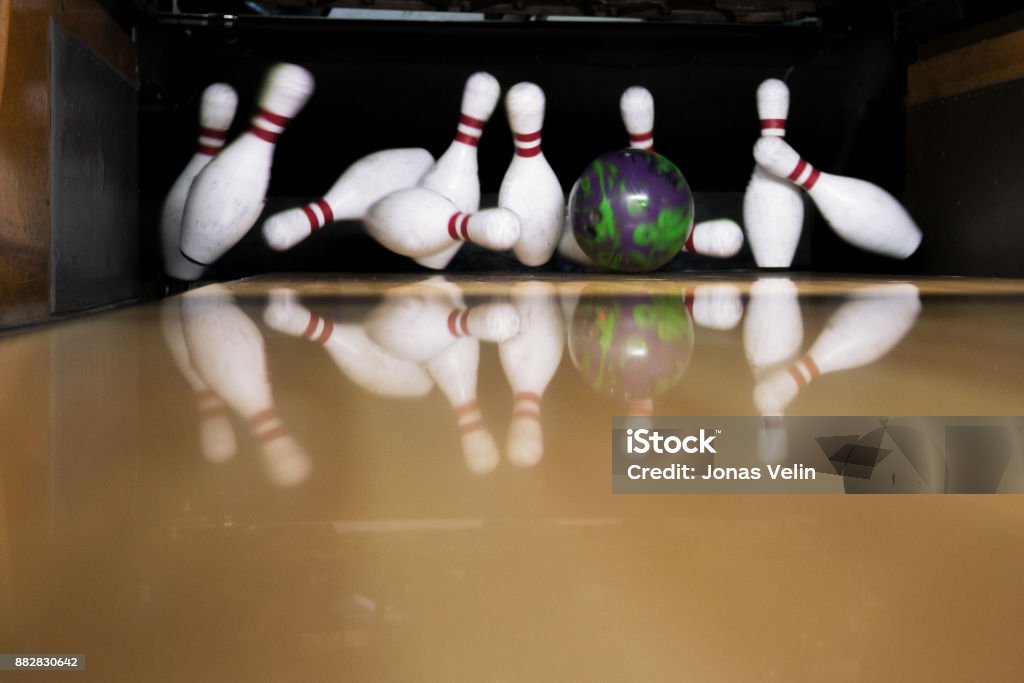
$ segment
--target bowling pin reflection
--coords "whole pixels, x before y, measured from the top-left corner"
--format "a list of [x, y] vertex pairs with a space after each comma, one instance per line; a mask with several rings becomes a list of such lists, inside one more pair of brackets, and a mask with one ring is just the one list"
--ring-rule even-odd
[[203, 380], [194, 370], [184, 336], [180, 298], [168, 298], [163, 300], [160, 312], [162, 334], [176, 365], [195, 395], [200, 423], [200, 448], [205, 458], [211, 462], [223, 462], [230, 459], [235, 455], [237, 446], [225, 403]]
[[285, 289], [277, 289], [271, 292], [264, 314], [264, 321], [270, 327], [287, 335], [305, 338], [324, 347], [336, 365], [352, 382], [371, 393], [386, 397], [411, 398], [426, 396], [434, 385], [429, 375], [415, 363], [401, 360], [388, 353], [370, 339], [361, 324], [341, 324], [322, 318], [303, 307], [294, 291]]
[[[743, 328], [743, 341], [746, 358], [756, 381], [792, 362], [800, 351], [803, 341], [803, 327], [797, 287], [789, 278], [760, 278], [751, 286], [749, 302]], [[763, 463], [776, 464], [784, 460], [788, 452], [788, 438], [781, 409], [774, 413], [762, 413], [764, 420], [758, 443], [758, 454]]]
[[492, 436], [483, 423], [477, 401], [477, 382], [480, 340], [502, 343], [512, 338], [520, 332], [520, 315], [515, 307], [505, 302], [488, 302], [467, 309], [460, 288], [438, 275], [420, 283], [395, 288], [386, 294], [383, 301], [367, 318], [365, 326], [369, 338], [394, 357], [423, 366], [448, 400], [456, 416], [465, 462], [472, 472], [482, 474], [492, 471], [499, 462], [499, 451]]
[[917, 288], [909, 283], [870, 286], [856, 291], [833, 315], [808, 352], [798, 361], [787, 368], [775, 370], [758, 381], [754, 393], [754, 401], [763, 415], [779, 415], [808, 384], [820, 375], [865, 366], [878, 361], [896, 346], [912, 328], [921, 310], [921, 304]]
[[513, 464], [524, 467], [534, 466], [543, 456], [544, 452], [540, 405], [544, 394], [560, 363], [565, 343], [565, 329], [554, 285], [541, 282], [523, 282], [515, 285], [512, 290], [513, 303], [518, 314], [520, 327], [518, 334], [500, 344], [499, 353], [502, 366], [513, 392], [513, 412], [506, 443], [506, 457]]
[[256, 325], [234, 302], [228, 290], [222, 286], [214, 285], [190, 292], [181, 298], [181, 316], [184, 339], [196, 374], [238, 414], [248, 422], [252, 434], [259, 441], [263, 462], [272, 481], [279, 486], [294, 486], [308, 478], [311, 468], [310, 460], [300, 444], [289, 434], [277, 415], [270, 385], [263, 339]]

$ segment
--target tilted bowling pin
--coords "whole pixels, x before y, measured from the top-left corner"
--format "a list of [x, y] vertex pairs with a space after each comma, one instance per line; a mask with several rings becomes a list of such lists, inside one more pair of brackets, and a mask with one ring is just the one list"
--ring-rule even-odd
[[367, 316], [365, 327], [370, 338], [388, 352], [401, 359], [422, 363], [438, 355], [459, 339], [467, 336], [493, 342], [505, 341], [519, 332], [520, 320], [515, 307], [505, 302], [490, 302], [467, 308], [458, 286], [437, 276], [421, 283], [396, 288], [387, 292], [382, 303]]
[[304, 450], [287, 431], [277, 414], [270, 385], [263, 339], [258, 328], [234, 302], [227, 288], [217, 285], [195, 290], [182, 298], [182, 320], [185, 339], [193, 366], [198, 374], [230, 407], [247, 421], [253, 435], [259, 442], [264, 463], [272, 480], [280, 486], [291, 486], [303, 482], [310, 473], [311, 463]]
[[162, 207], [160, 227], [162, 255], [165, 273], [180, 280], [189, 281], [198, 279], [205, 268], [183, 257], [180, 250], [181, 233], [183, 214], [190, 187], [198, 174], [219, 152], [224, 145], [227, 133], [237, 109], [237, 94], [229, 84], [215, 83], [205, 89], [201, 97], [199, 114], [200, 126], [198, 144], [194, 154], [170, 189]]
[[416, 258], [438, 254], [454, 243], [459, 244], [464, 241], [471, 241], [489, 249], [501, 251], [512, 247], [521, 235], [519, 219], [513, 212], [501, 208], [487, 209], [474, 213], [463, 213], [450, 201], [436, 192], [423, 188], [408, 188], [389, 195], [372, 206], [367, 213], [365, 224], [367, 230], [381, 245], [398, 254]]
[[759, 379], [767, 373], [793, 361], [800, 350], [803, 342], [803, 327], [797, 287], [789, 278], [760, 278], [751, 286], [748, 306], [743, 329], [743, 340], [746, 357], [755, 378]]
[[629, 137], [629, 147], [653, 152], [654, 99], [649, 90], [640, 86], [633, 86], [624, 91], [620, 99], [620, 113]]
[[399, 190], [415, 186], [435, 161], [426, 149], [410, 148], [382, 150], [361, 158], [348, 167], [323, 197], [303, 207], [288, 210], [273, 215], [264, 222], [262, 229], [267, 243], [276, 250], [282, 251], [290, 248], [324, 226], [337, 221], [362, 219], [373, 204], [384, 197]]
[[[759, 267], [786, 268], [791, 266], [799, 242], [804, 220], [804, 201], [799, 189], [755, 164], [744, 198], [743, 211], [747, 236], [755, 261]], [[763, 137], [785, 138], [790, 96], [786, 83], [776, 79], [767, 79], [757, 89], [757, 105]]]
[[426, 372], [415, 363], [398, 359], [386, 352], [369, 338], [361, 325], [351, 324], [339, 324], [316, 315], [301, 305], [295, 292], [287, 289], [275, 289], [270, 294], [269, 301], [264, 313], [264, 321], [272, 328], [288, 335], [305, 338], [324, 347], [338, 368], [356, 384], [369, 392], [383, 396], [402, 398], [424, 397], [433, 388], [433, 381]]
[[683, 247], [683, 251], [704, 256], [716, 258], [730, 258], [736, 255], [741, 249], [744, 243], [743, 232], [739, 225], [729, 219], [715, 219], [707, 221], [699, 222], [694, 224]]
[[804, 387], [820, 375], [863, 366], [876, 362], [898, 344], [913, 327], [921, 308], [917, 287], [910, 284], [888, 284], [862, 288], [855, 293], [832, 316], [819, 336], [805, 356], [787, 369], [777, 371], [767, 376], [756, 386], [754, 396], [755, 402], [763, 415], [779, 415]]
[[544, 449], [540, 405], [545, 391], [558, 368], [565, 344], [565, 334], [561, 310], [555, 298], [556, 290], [551, 283], [525, 282], [514, 285], [511, 295], [520, 320], [520, 329], [517, 335], [500, 344], [499, 353], [502, 366], [513, 392], [513, 413], [506, 444], [506, 456], [513, 464], [526, 467], [535, 465], [542, 458]]
[[476, 474], [482, 474], [492, 471], [499, 462], [498, 450], [492, 435], [483, 423], [477, 400], [477, 386], [479, 359], [479, 341], [472, 337], [462, 337], [428, 362], [427, 369], [437, 385], [445, 395], [455, 413], [464, 457], [467, 467]]
[[543, 154], [541, 147], [541, 134], [545, 111], [545, 96], [540, 87], [532, 83], [519, 83], [511, 88], [505, 97], [509, 124], [514, 136], [515, 153], [500, 187], [498, 201], [499, 206], [513, 211], [519, 218], [521, 226], [520, 239], [512, 248], [519, 261], [528, 266], [539, 266], [549, 261], [558, 244], [565, 212], [565, 197], [558, 179]]
[[882, 188], [863, 180], [824, 173], [809, 164], [791, 147], [779, 138], [763, 137], [754, 146], [754, 156], [758, 163], [771, 173], [791, 181], [804, 188], [837, 234], [849, 243], [865, 250], [900, 259], [907, 258], [917, 250], [922, 238], [921, 231], [901, 203]]
[[302, 67], [290, 64], [279, 64], [270, 70], [259, 98], [258, 109], [247, 131], [229, 145], [199, 173], [192, 186], [186, 202], [182, 226], [181, 251], [186, 258], [203, 265], [211, 264], [239, 241], [256, 222], [264, 207], [276, 142], [288, 123], [303, 107], [313, 91], [314, 83], [312, 75]]
[[[477, 72], [470, 76], [465, 85], [462, 99], [460, 117], [456, 134], [450, 146], [421, 180], [419, 186], [432, 190], [447, 198], [462, 212], [471, 213], [480, 209], [480, 184], [478, 170], [478, 144], [485, 125], [493, 113], [500, 97], [500, 85], [492, 75], [485, 72]], [[442, 270], [454, 257], [462, 244], [456, 243], [437, 253], [416, 258], [417, 262], [426, 267]]]
[[236, 440], [228, 415], [227, 407], [224, 402], [202, 379], [193, 368], [183, 333], [180, 297], [168, 297], [161, 302], [160, 314], [163, 337], [179, 370], [194, 393], [198, 407], [200, 426], [200, 448], [205, 458], [211, 462], [223, 462], [233, 457], [236, 451]]
[[717, 283], [685, 288], [682, 293], [683, 300], [693, 320], [700, 326], [712, 329], [725, 330], [733, 329], [739, 322], [743, 315], [743, 305], [740, 291], [736, 286], [725, 283]]

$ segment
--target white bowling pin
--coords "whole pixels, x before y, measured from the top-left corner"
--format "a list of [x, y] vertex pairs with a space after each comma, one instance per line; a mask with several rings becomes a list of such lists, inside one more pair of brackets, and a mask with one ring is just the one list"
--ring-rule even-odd
[[916, 251], [921, 241], [921, 232], [905, 208], [890, 194], [878, 186], [863, 180], [824, 173], [809, 164], [791, 147], [779, 138], [763, 137], [754, 146], [754, 156], [758, 163], [771, 173], [791, 181], [804, 188], [837, 234], [849, 243], [865, 250], [900, 259], [907, 258]]
[[514, 464], [525, 467], [535, 465], [544, 455], [540, 405], [545, 391], [558, 368], [566, 341], [561, 310], [555, 298], [555, 287], [549, 283], [525, 282], [514, 286], [511, 293], [520, 321], [520, 329], [517, 335], [500, 344], [499, 353], [502, 366], [513, 392], [513, 413], [506, 444], [506, 457]]
[[[744, 221], [748, 240], [756, 263], [759, 267], [786, 268], [791, 266], [799, 242], [804, 220], [804, 202], [799, 189], [775, 176], [756, 163], [744, 196]], [[790, 97], [789, 90], [785, 83], [777, 79], [767, 79], [757, 89], [757, 105], [763, 137], [785, 138]]]
[[310, 473], [311, 463], [303, 449], [288, 432], [277, 415], [269, 379], [263, 339], [257, 327], [242, 310], [235, 305], [227, 289], [217, 285], [195, 290], [182, 298], [182, 316], [184, 335], [193, 366], [204, 382], [220, 395], [229, 406], [247, 421], [254, 437], [259, 441], [264, 463], [272, 480], [280, 486], [291, 486], [303, 482]]
[[504, 302], [488, 302], [467, 309], [458, 286], [439, 278], [432, 278], [428, 281], [390, 290], [381, 304], [370, 313], [364, 324], [369, 337], [386, 351], [403, 360], [423, 363], [438, 355], [459, 339], [467, 336], [493, 342], [505, 341], [519, 332], [521, 320], [514, 306]]
[[427, 364], [427, 369], [448, 400], [456, 415], [464, 457], [467, 467], [476, 474], [483, 474], [492, 471], [499, 462], [498, 449], [491, 434], [484, 425], [477, 402], [477, 383], [479, 359], [479, 341], [471, 337], [462, 337], [449, 346]]
[[193, 368], [184, 336], [181, 313], [181, 300], [178, 296], [163, 299], [160, 312], [162, 333], [165, 341], [176, 365], [195, 395], [197, 404], [200, 424], [200, 448], [205, 458], [211, 462], [223, 462], [232, 458], [236, 451], [236, 440], [228, 415], [228, 409], [224, 402], [199, 376]]
[[501, 251], [511, 248], [520, 237], [520, 224], [516, 214], [506, 209], [499, 208], [482, 210], [476, 213], [463, 213], [450, 201], [441, 195], [425, 188], [408, 188], [389, 195], [372, 206], [367, 213], [365, 224], [367, 230], [380, 244], [396, 253], [415, 258], [436, 254], [446, 249], [454, 242], [471, 241], [489, 249]]
[[288, 123], [302, 108], [312, 93], [314, 85], [313, 76], [306, 70], [293, 64], [280, 64], [270, 70], [260, 95], [258, 108], [249, 129], [227, 147], [199, 173], [192, 186], [186, 202], [182, 226], [181, 252], [189, 259], [204, 266], [212, 263], [238, 242], [256, 222], [264, 207], [276, 142]]
[[215, 83], [205, 89], [201, 97], [199, 115], [200, 125], [197, 149], [170, 189], [162, 207], [160, 227], [162, 255], [165, 273], [180, 280], [190, 281], [198, 279], [205, 268], [183, 257], [180, 250], [182, 219], [189, 190], [196, 176], [219, 152], [224, 145], [227, 133], [237, 109], [237, 94], [229, 84]]
[[301, 305], [295, 292], [285, 289], [276, 289], [271, 292], [263, 320], [272, 328], [288, 335], [305, 338], [324, 347], [340, 370], [356, 384], [366, 390], [377, 395], [400, 398], [424, 397], [432, 388], [433, 382], [427, 373], [415, 363], [397, 359], [370, 340], [362, 326], [354, 324], [339, 324], [316, 315]]
[[275, 214], [265, 221], [262, 228], [265, 239], [272, 248], [281, 251], [289, 249], [319, 229], [333, 222], [347, 220], [361, 220], [372, 205], [382, 198], [399, 190], [415, 186], [435, 161], [426, 149], [411, 148], [382, 150], [361, 158], [349, 166], [322, 198], [300, 208], [291, 209]]
[[[460, 117], [456, 134], [450, 146], [420, 181], [419, 186], [435, 191], [450, 200], [463, 213], [475, 213], [480, 207], [480, 184], [478, 170], [478, 144], [485, 125], [492, 115], [500, 97], [500, 85], [492, 75], [485, 72], [476, 72], [467, 79], [462, 97]], [[453, 259], [462, 243], [447, 246], [440, 253], [419, 255], [416, 261], [427, 268], [442, 269]]]
[[716, 219], [695, 223], [683, 247], [683, 251], [704, 256], [716, 258], [730, 258], [736, 255], [742, 247], [744, 242], [743, 232], [739, 225], [729, 219]]
[[803, 341], [802, 317], [796, 285], [789, 278], [760, 278], [752, 285], [743, 330], [743, 340], [746, 357], [755, 378], [759, 379], [767, 373], [793, 361], [800, 351]]
[[913, 327], [921, 308], [917, 287], [910, 284], [888, 284], [863, 288], [854, 293], [832, 316], [817, 339], [803, 358], [788, 368], [771, 373], [756, 386], [754, 396], [755, 403], [764, 415], [779, 415], [804, 387], [820, 375], [863, 366], [876, 362], [898, 344]]
[[696, 286], [684, 289], [682, 294], [683, 300], [693, 319], [700, 326], [712, 329], [725, 330], [733, 329], [739, 322], [743, 315], [743, 305], [740, 291], [736, 286], [725, 283], [716, 283]]
[[633, 86], [624, 91], [620, 99], [620, 113], [629, 137], [629, 147], [653, 152], [654, 99], [649, 90], [640, 86]]
[[541, 147], [541, 134], [545, 110], [545, 97], [541, 88], [532, 83], [519, 83], [511, 88], [506, 96], [506, 108], [510, 127], [514, 136], [515, 153], [500, 187], [498, 201], [499, 206], [513, 211], [519, 217], [522, 235], [512, 249], [519, 261], [528, 266], [539, 266], [549, 261], [557, 246], [564, 218], [565, 197], [558, 179], [543, 154]]

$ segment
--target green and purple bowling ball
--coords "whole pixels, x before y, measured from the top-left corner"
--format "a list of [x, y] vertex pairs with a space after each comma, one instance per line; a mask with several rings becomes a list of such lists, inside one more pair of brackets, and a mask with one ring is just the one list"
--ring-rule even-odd
[[569, 219], [579, 246], [599, 266], [617, 271], [637, 272], [654, 270], [664, 265], [677, 255], [683, 247], [693, 226], [694, 204], [691, 192], [685, 177], [671, 161], [656, 153], [635, 149], [627, 149], [607, 153], [593, 161], [583, 172], [572, 192], [569, 201]]
[[690, 363], [695, 341], [693, 322], [680, 296], [654, 295], [639, 291], [610, 296], [605, 294], [591, 294], [585, 290], [576, 308], [568, 332], [568, 347], [573, 364], [585, 380], [597, 393], [628, 401], [651, 399], [663, 393], [680, 381]]

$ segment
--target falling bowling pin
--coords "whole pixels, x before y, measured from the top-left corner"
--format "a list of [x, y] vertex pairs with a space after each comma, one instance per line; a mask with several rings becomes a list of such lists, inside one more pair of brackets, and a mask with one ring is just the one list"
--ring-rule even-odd
[[714, 219], [712, 220], [695, 223], [692, 228], [683, 248], [686, 252], [714, 258], [731, 258], [741, 251], [744, 242], [743, 232], [739, 225], [730, 219]]
[[810, 165], [791, 147], [780, 138], [762, 137], [754, 146], [754, 156], [758, 163], [771, 173], [789, 180], [805, 189], [826, 220], [840, 237], [861, 249], [899, 259], [907, 258], [917, 250], [922, 238], [921, 232], [905, 208], [891, 195], [880, 187], [866, 181], [822, 172]]
[[216, 83], [207, 87], [201, 96], [199, 116], [200, 126], [197, 149], [169, 191], [162, 208], [160, 227], [162, 255], [165, 273], [180, 280], [191, 281], [199, 279], [205, 267], [184, 258], [180, 250], [182, 222], [186, 201], [194, 179], [224, 147], [227, 131], [236, 113], [238, 97], [233, 88], [226, 83]]
[[474, 213], [464, 213], [442, 195], [421, 187], [398, 191], [382, 199], [370, 208], [365, 219], [365, 225], [370, 235], [386, 248], [401, 255], [418, 258], [437, 254], [444, 251], [453, 243], [460, 244], [464, 241], [471, 241], [489, 249], [501, 251], [511, 248], [519, 239], [521, 232], [519, 219], [513, 212], [502, 208], [487, 209]]
[[[450, 146], [420, 181], [419, 186], [431, 190], [445, 197], [464, 213], [475, 213], [480, 207], [480, 184], [478, 172], [478, 144], [484, 128], [494, 111], [500, 97], [500, 84], [492, 75], [485, 72], [476, 72], [468, 78], [464, 88], [457, 132]], [[456, 243], [435, 254], [417, 256], [416, 261], [422, 265], [434, 269], [444, 269], [453, 258], [462, 244]]]
[[399, 190], [415, 186], [435, 161], [427, 150], [415, 148], [379, 151], [359, 159], [348, 167], [323, 197], [303, 207], [291, 209], [275, 214], [265, 221], [262, 228], [265, 239], [272, 248], [279, 251], [289, 249], [319, 229], [333, 222], [347, 220], [361, 220], [373, 204], [386, 196]]
[[[791, 266], [799, 242], [804, 220], [804, 203], [799, 189], [765, 170], [760, 164], [756, 164], [745, 193], [743, 208], [747, 238], [757, 266], [765, 268], [787, 268]], [[757, 106], [763, 137], [785, 138], [790, 95], [785, 83], [777, 79], [767, 79], [757, 89]]]
[[519, 261], [528, 266], [539, 266], [549, 261], [558, 244], [565, 212], [565, 198], [559, 181], [543, 154], [541, 147], [541, 134], [545, 111], [545, 96], [540, 87], [532, 83], [519, 83], [511, 88], [505, 97], [509, 124], [514, 136], [515, 153], [500, 187], [498, 201], [499, 206], [513, 211], [519, 218], [521, 226], [520, 239], [512, 248]]
[[256, 222], [264, 207], [276, 142], [288, 123], [303, 107], [314, 90], [313, 76], [304, 68], [291, 64], [279, 64], [270, 70], [259, 98], [258, 109], [247, 131], [229, 145], [199, 173], [192, 186], [186, 202], [182, 226], [181, 251], [187, 259], [208, 266], [238, 242]]

